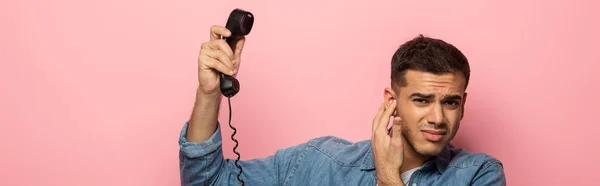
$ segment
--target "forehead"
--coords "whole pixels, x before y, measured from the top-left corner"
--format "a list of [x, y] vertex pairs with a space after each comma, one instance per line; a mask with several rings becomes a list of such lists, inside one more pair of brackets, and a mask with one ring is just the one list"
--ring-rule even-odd
[[453, 73], [448, 73], [436, 74], [427, 72], [412, 70], [408, 70], [405, 75], [406, 85], [405, 87], [401, 87], [401, 89], [405, 89], [414, 92], [430, 93], [453, 94], [463, 94], [465, 91], [465, 87], [466, 81], [463, 74], [459, 72]]

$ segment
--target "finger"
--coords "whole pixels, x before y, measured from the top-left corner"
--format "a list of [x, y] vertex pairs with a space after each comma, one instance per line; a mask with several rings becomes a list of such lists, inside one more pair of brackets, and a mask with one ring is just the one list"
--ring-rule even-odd
[[401, 142], [402, 135], [401, 131], [402, 127], [402, 119], [399, 117], [394, 117], [393, 120], [393, 124], [391, 129], [392, 131], [392, 139], [397, 141], [400, 140]]
[[218, 40], [214, 40], [210, 42], [209, 41], [208, 47], [212, 49], [217, 49], [223, 51], [231, 60], [234, 57], [233, 52], [229, 45], [227, 44], [225, 40], [220, 39]]
[[393, 100], [391, 104], [389, 106], [384, 112], [379, 121], [379, 123], [377, 129], [376, 128], [377, 132], [381, 135], [383, 135], [387, 134], [387, 127], [389, 123], [389, 119], [394, 111], [396, 106], [396, 100]]
[[224, 74], [233, 75], [233, 71], [218, 60], [207, 56], [208, 55], [204, 55], [200, 57], [202, 58], [201, 59], [206, 66], [208, 67]]
[[241, 57], [244, 45], [246, 40], [245, 37], [242, 37], [238, 42], [236, 45], [235, 54], [234, 54], [235, 56], [232, 61], [232, 62], [234, 65], [234, 72], [236, 76], [238, 71], [239, 73], [239, 69], [241, 62]]
[[384, 111], [384, 104], [381, 104], [381, 105], [373, 120], [372, 129], [373, 134], [375, 133], [376, 129], [378, 126], [380, 118]]
[[401, 117], [398, 116], [394, 116], [393, 119], [393, 125], [400, 125], [400, 127], [403, 123], [402, 124], [403, 120], [402, 121]]
[[235, 52], [235, 57], [239, 59], [240, 57], [241, 59], [241, 54], [243, 50], [244, 45], [246, 40], [245, 37], [241, 37], [243, 38], [239, 39], [236, 45]]
[[218, 59], [218, 61], [231, 70], [234, 70], [234, 67], [232, 62], [231, 61], [231, 60], [223, 51], [219, 50], [207, 50], [203, 51], [207, 56], [214, 59]]
[[204, 42], [203, 44], [202, 42], [201, 49], [209, 49], [209, 46], [210, 42]]
[[231, 34], [231, 32], [226, 28], [222, 26], [216, 25], [215, 25], [210, 28], [210, 39], [213, 40], [221, 39], [221, 37], [229, 37]]

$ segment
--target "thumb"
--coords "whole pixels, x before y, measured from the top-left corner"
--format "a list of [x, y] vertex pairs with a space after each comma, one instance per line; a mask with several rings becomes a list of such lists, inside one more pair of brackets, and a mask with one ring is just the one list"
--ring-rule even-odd
[[244, 37], [240, 38], [237, 42], [236, 47], [234, 51], [235, 56], [239, 59], [241, 56], [241, 54], [243, 50], [243, 48], [245, 44], [246, 39], [247, 38]]

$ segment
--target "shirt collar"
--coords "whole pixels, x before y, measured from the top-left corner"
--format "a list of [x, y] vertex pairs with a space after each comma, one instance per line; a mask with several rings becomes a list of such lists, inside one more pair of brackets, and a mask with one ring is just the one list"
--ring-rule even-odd
[[[451, 144], [447, 144], [444, 148], [440, 154], [433, 159], [429, 161], [424, 164], [423, 168], [427, 168], [433, 164], [435, 165], [437, 170], [439, 173], [443, 173], [445, 171], [449, 164], [452, 158], [452, 148], [454, 148]], [[363, 162], [361, 165], [361, 170], [374, 170], [375, 168], [373, 157], [373, 155], [372, 148], [369, 148], [366, 153], [362, 161]]]

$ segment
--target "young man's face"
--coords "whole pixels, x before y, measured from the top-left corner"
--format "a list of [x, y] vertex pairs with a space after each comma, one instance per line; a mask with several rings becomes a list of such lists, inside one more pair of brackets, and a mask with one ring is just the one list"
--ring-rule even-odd
[[407, 86], [398, 86], [399, 93], [387, 88], [389, 95], [385, 99], [397, 99], [397, 106], [396, 115], [400, 116], [403, 120], [402, 131], [403, 136], [409, 144], [405, 144], [405, 148], [413, 148], [418, 154], [429, 157], [438, 155], [443, 149], [453, 138], [457, 132], [463, 115], [465, 100], [466, 100], [465, 85], [466, 81], [462, 73], [454, 73], [436, 74], [412, 70], [408, 70], [405, 75]]

